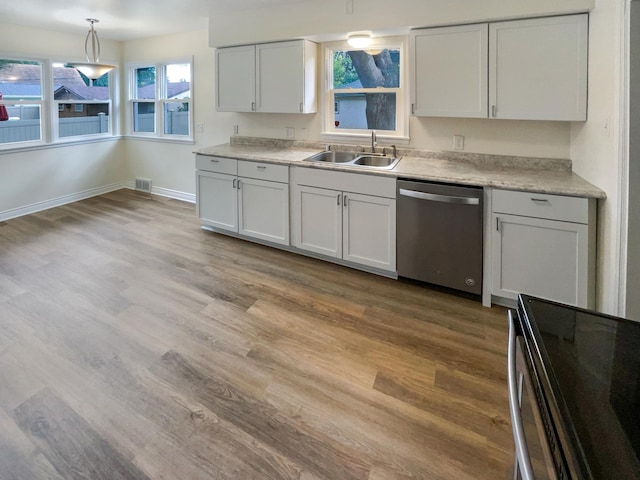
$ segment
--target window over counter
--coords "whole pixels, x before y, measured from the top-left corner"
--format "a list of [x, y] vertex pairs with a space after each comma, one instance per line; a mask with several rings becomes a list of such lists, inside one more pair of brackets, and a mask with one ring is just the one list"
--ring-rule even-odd
[[408, 109], [406, 103], [406, 82], [404, 52], [404, 43], [401, 39], [389, 38], [379, 38], [376, 44], [362, 49], [350, 47], [344, 42], [338, 42], [325, 45], [325, 63], [327, 83], [325, 94], [324, 110], [325, 122], [324, 134], [340, 136], [368, 136], [373, 129], [382, 137], [408, 138]]
[[91, 81], [75, 69], [60, 62], [55, 62], [48, 59], [26, 59], [4, 58], [0, 57], [0, 150], [8, 150], [75, 141], [86, 141], [98, 137], [113, 136], [116, 125], [111, 114], [114, 84], [117, 78], [109, 73], [97, 80]]
[[128, 67], [129, 86], [128, 93], [129, 104], [128, 123], [128, 135], [178, 141], [193, 141], [192, 122], [192, 60], [183, 60], [170, 63], [144, 64], [135, 64]]

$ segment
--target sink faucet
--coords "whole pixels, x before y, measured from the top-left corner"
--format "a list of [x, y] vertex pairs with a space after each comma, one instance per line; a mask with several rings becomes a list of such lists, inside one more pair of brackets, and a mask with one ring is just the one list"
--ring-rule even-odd
[[377, 144], [376, 135], [376, 134], [375, 130], [372, 130], [371, 135], [371, 145], [372, 153], [375, 153], [375, 148]]

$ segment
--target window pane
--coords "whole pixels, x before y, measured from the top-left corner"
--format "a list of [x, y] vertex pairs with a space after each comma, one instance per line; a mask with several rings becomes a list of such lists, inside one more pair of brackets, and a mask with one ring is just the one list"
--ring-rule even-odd
[[189, 102], [166, 102], [164, 108], [164, 134], [189, 135]]
[[109, 132], [109, 103], [94, 104], [74, 103], [72, 104], [59, 104], [58, 108], [59, 128], [59, 136], [63, 137], [100, 134]]
[[8, 103], [0, 105], [0, 109], [5, 108], [7, 112], [8, 121], [0, 121], [0, 144], [9, 143], [33, 141], [37, 141], [41, 139], [41, 118], [40, 105], [30, 105], [20, 104], [18, 105]]
[[109, 100], [110, 96], [108, 81], [108, 74], [103, 75], [102, 77], [92, 82], [75, 68], [61, 65], [54, 65], [53, 69], [54, 81], [54, 100]]
[[166, 94], [168, 99], [173, 99], [190, 98], [191, 80], [191, 71], [190, 64], [172, 64], [166, 65], [166, 76], [167, 82], [166, 87]]
[[399, 76], [400, 68], [400, 50], [384, 49], [380, 51], [351, 50], [341, 51], [335, 51], [333, 55], [333, 85], [335, 89], [358, 88], [399, 88], [400, 84]]
[[3, 96], [3, 100], [23, 100], [30, 101], [42, 99], [42, 90], [41, 86], [42, 72], [42, 68], [39, 62], [0, 59], [0, 92]]
[[135, 69], [136, 91], [136, 99], [155, 99], [156, 97], [155, 87], [156, 77], [156, 71], [155, 67], [144, 67]]
[[396, 130], [396, 93], [336, 93], [334, 97], [334, 111], [335, 127], [338, 129], [359, 129]]
[[155, 103], [149, 102], [133, 102], [133, 117], [134, 125], [133, 132], [155, 132]]

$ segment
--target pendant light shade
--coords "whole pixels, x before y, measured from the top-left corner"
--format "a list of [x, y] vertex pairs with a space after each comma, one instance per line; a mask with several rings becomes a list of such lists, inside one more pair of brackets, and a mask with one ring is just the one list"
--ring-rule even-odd
[[[94, 28], [94, 24], [100, 21], [96, 19], [88, 18], [87, 20], [90, 24], [90, 29], [85, 40], [85, 52], [87, 60], [87, 63], [69, 63], [68, 65], [75, 68], [91, 80], [96, 80], [116, 67], [113, 65], [99, 63], [100, 49], [100, 42], [97, 33]], [[89, 50], [91, 48], [91, 55], [90, 57]]]

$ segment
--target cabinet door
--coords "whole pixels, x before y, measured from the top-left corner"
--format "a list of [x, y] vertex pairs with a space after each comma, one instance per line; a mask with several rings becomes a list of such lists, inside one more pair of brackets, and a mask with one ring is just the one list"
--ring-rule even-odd
[[583, 224], [500, 214], [493, 214], [493, 221], [492, 270], [493, 284], [492, 294], [500, 297], [516, 299], [519, 292], [581, 307], [588, 307], [588, 226]]
[[488, 24], [482, 24], [415, 30], [411, 34], [413, 52], [411, 56], [412, 76], [412, 103], [413, 113], [418, 116], [455, 117], [469, 117], [488, 118]]
[[255, 45], [223, 48], [216, 49], [216, 106], [218, 111], [247, 112], [255, 110], [255, 84], [256, 80], [255, 67]]
[[217, 228], [237, 232], [238, 230], [238, 197], [235, 186], [237, 179], [235, 175], [230, 175], [201, 171], [197, 171], [196, 178], [196, 182], [197, 214], [203, 224]]
[[305, 186], [296, 186], [293, 212], [295, 225], [294, 246], [304, 250], [332, 257], [342, 258], [342, 193], [338, 191]]
[[283, 245], [289, 245], [289, 193], [288, 184], [240, 177], [238, 181], [239, 213], [239, 233], [248, 236]]
[[302, 41], [291, 41], [278, 43], [260, 44], [256, 46], [256, 64], [257, 80], [256, 87], [257, 111], [273, 113], [304, 113], [304, 46]]
[[496, 118], [515, 119], [581, 121], [586, 120], [587, 92], [587, 81], [588, 15], [576, 15], [494, 23], [490, 24], [489, 73], [491, 116]]
[[395, 199], [384, 198], [344, 192], [343, 197], [343, 259], [357, 263], [389, 271], [396, 271], [396, 203]]

